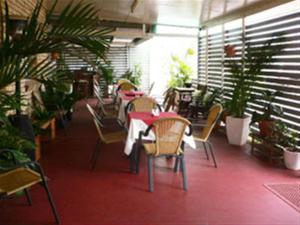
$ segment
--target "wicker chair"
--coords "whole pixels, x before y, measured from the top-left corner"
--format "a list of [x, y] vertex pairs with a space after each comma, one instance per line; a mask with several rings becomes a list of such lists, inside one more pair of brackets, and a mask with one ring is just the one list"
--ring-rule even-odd
[[[27, 200], [29, 205], [32, 205], [31, 197], [28, 189], [32, 186], [38, 184], [42, 184], [45, 190], [53, 213], [56, 223], [60, 225], [60, 220], [51, 194], [49, 190], [48, 185], [41, 167], [37, 162], [31, 161], [24, 163], [18, 163], [14, 155], [14, 151], [7, 149], [1, 149], [0, 152], [1, 155], [4, 154], [7, 156], [9, 155], [13, 162], [15, 164], [13, 168], [5, 172], [0, 174], [0, 199], [4, 199], [22, 190], [24, 190]], [[36, 168], [34, 170], [30, 168]]]
[[130, 80], [122, 78], [118, 80], [117, 84], [118, 86], [124, 83], [130, 83]]
[[211, 133], [217, 121], [223, 110], [222, 105], [218, 104], [215, 104], [210, 108], [207, 119], [205, 124], [193, 124], [193, 126], [203, 127], [201, 128], [203, 128], [199, 135], [195, 136], [194, 134], [194, 137], [195, 141], [198, 141], [203, 143], [203, 146], [206, 154], [207, 160], [209, 160], [209, 156], [207, 150], [207, 144], [214, 162], [214, 166], [217, 168], [217, 164], [215, 158], [212, 148], [212, 146], [208, 139], [209, 139]]
[[101, 103], [104, 107], [108, 107], [110, 108], [114, 107], [115, 104], [114, 99], [111, 98], [109, 102], [104, 101], [104, 100], [101, 95], [101, 92], [99, 86], [95, 85], [94, 86], [94, 96], [96, 96], [97, 100], [97, 105], [99, 105]]
[[134, 84], [133, 84], [129, 82], [125, 82], [123, 83], [118, 86], [117, 91], [121, 91], [119, 90], [126, 91], [130, 91], [135, 90], [136, 92], [137, 88]]
[[101, 123], [99, 120], [99, 118], [96, 113], [93, 109], [89, 104], [86, 104], [87, 109], [88, 109], [91, 114], [93, 118], [94, 123], [96, 127], [99, 138], [98, 137], [97, 142], [90, 161], [92, 165], [92, 170], [94, 170], [100, 151], [99, 144], [100, 146], [100, 142], [107, 144], [115, 143], [125, 141], [125, 140], [127, 136], [126, 132], [124, 130], [120, 131], [107, 133], [103, 134], [103, 133], [101, 130]]
[[[183, 136], [188, 125], [190, 128], [190, 133], [186, 135], [191, 135], [191, 127], [189, 121], [181, 117], [174, 117], [172, 118], [163, 118], [156, 121], [145, 130], [147, 131], [141, 131], [139, 137], [138, 143], [141, 143], [143, 136], [148, 136], [150, 131], [154, 132], [156, 136], [156, 140], [151, 143], [144, 143], [143, 145], [147, 156], [148, 168], [148, 187], [150, 192], [154, 192], [153, 175], [153, 158], [158, 157], [166, 156], [171, 157], [176, 157], [180, 162], [180, 167], [182, 172], [183, 178], [183, 184], [184, 190], [187, 190], [187, 183], [186, 170], [183, 151], [183, 141], [182, 143]], [[140, 154], [138, 150], [136, 169], [138, 173], [139, 164], [139, 160]]]
[[125, 109], [125, 113], [128, 114], [129, 111], [136, 112], [152, 112], [152, 110], [157, 109], [161, 112], [162, 110], [160, 106], [156, 101], [155, 99], [148, 97], [144, 96], [142, 97], [138, 97], [133, 99], [127, 104]]

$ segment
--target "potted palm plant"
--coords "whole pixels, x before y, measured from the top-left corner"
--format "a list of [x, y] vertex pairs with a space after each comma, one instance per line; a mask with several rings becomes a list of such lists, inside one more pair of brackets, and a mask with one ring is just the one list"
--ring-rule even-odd
[[274, 56], [278, 54], [281, 50], [281, 48], [273, 45], [274, 39], [265, 41], [261, 46], [254, 45], [252, 46], [251, 42], [246, 40], [245, 50], [240, 59], [238, 59], [232, 47], [225, 49], [226, 57], [224, 62], [225, 68], [229, 69], [229, 76], [231, 80], [233, 89], [232, 93], [229, 94], [229, 99], [226, 104], [226, 109], [229, 115], [226, 118], [226, 132], [229, 143], [235, 145], [241, 146], [246, 144], [249, 133], [249, 126], [251, 121], [251, 117], [245, 113], [248, 103], [254, 100], [253, 90], [255, 86], [258, 86], [258, 81], [262, 80], [261, 76], [261, 71], [268, 65], [274, 62]]
[[[1, 133], [11, 137], [15, 137], [15, 140], [23, 140], [23, 137], [19, 135], [11, 128], [12, 124], [4, 118], [7, 117], [7, 110], [2, 110], [12, 106], [13, 98], [19, 107], [10, 107], [12, 112], [20, 112], [21, 96], [20, 83], [22, 79], [34, 79], [42, 82], [51, 80], [57, 74], [56, 72], [59, 68], [51, 61], [50, 57], [44, 59], [40, 61], [36, 60], [38, 54], [42, 54], [62, 51], [67, 52], [72, 50], [72, 53], [76, 52], [76, 48], [71, 47], [75, 45], [79, 45], [100, 57], [105, 59], [105, 54], [109, 47], [109, 41], [106, 36], [113, 30], [105, 28], [99, 28], [97, 11], [93, 5], [88, 3], [71, 3], [66, 6], [59, 15], [54, 15], [57, 0], [53, 6], [47, 13], [43, 21], [38, 21], [41, 17], [43, 6], [43, 0], [37, 2], [32, 12], [23, 27], [23, 31], [16, 38], [10, 34], [12, 29], [10, 21], [9, 4], [5, 1], [5, 9], [1, 9], [3, 4], [0, 4], [0, 21], [0, 76], [0, 127]], [[13, 95], [9, 95], [2, 90], [9, 86], [16, 83], [16, 90]], [[1, 147], [12, 147], [18, 151], [18, 147], [10, 146], [1, 138]]]

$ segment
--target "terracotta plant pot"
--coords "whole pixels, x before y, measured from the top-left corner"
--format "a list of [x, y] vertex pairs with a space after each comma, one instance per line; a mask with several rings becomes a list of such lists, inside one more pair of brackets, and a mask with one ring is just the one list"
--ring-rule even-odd
[[226, 124], [226, 117], [230, 114], [226, 111], [222, 111], [221, 115], [220, 116], [221, 121], [225, 124]]
[[263, 121], [259, 121], [258, 125], [260, 130], [260, 135], [264, 137], [268, 137], [272, 136], [274, 124], [274, 120], [261, 120]]

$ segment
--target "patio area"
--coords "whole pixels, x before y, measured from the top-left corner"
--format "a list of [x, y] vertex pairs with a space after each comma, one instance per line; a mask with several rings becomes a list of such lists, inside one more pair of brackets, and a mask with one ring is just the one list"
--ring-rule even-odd
[[177, 225], [300, 225], [300, 0], [93, 0], [85, 1], [57, 0], [30, 0], [26, 1], [2, 0], [0, 6], [0, 225]]
[[[94, 172], [90, 170], [89, 160], [96, 142], [97, 136], [92, 120], [85, 107], [85, 101], [80, 101], [76, 106], [77, 111], [74, 115], [74, 121], [69, 125], [66, 136], [62, 130], [55, 141], [43, 142], [43, 158], [41, 162], [47, 175], [52, 193], [62, 220], [62, 224], [108, 224], [112, 225], [123, 224], [215, 224], [258, 224], [299, 225], [300, 217], [297, 211], [267, 189], [263, 184], [276, 183], [299, 183], [299, 173], [281, 168], [275, 168], [267, 162], [250, 155], [248, 146], [241, 148], [229, 145], [224, 134], [216, 132], [212, 138], [214, 148], [219, 168], [214, 168], [212, 162], [206, 160], [205, 154], [201, 145], [197, 150], [188, 148], [186, 152], [186, 159], [189, 189], [186, 193], [182, 188], [182, 181], [181, 174], [172, 172], [174, 161], [163, 158], [155, 161], [155, 192], [150, 194], [147, 190], [147, 168], [144, 154], [142, 155], [141, 170], [139, 175], [130, 173], [128, 159], [124, 154], [124, 144], [103, 145], [101, 154]], [[37, 186], [32, 189], [33, 206], [28, 207], [24, 196], [2, 201], [0, 205], [0, 212], [1, 224], [9, 225], [36, 224], [51, 224], [52, 216], [44, 191], [41, 187]], [[94, 105], [96, 101], [89, 101]]]

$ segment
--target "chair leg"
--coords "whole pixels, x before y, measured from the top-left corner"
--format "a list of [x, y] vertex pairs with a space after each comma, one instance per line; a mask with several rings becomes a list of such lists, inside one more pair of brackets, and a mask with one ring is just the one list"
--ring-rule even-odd
[[217, 168], [217, 165], [215, 157], [213, 151], [212, 147], [210, 142], [206, 142], [208, 143], [212, 158], [213, 158], [215, 168]]
[[176, 173], [178, 170], [179, 158], [177, 157], [176, 156], [175, 163], [173, 171]]
[[140, 161], [141, 149], [140, 150], [141, 145], [138, 145], [137, 148], [137, 153], [136, 151], [137, 156], [136, 161], [136, 173], [139, 174], [140, 165]]
[[207, 149], [205, 142], [202, 142], [205, 152], [207, 160], [209, 160], [209, 157]]
[[153, 157], [150, 155], [147, 156], [148, 166], [148, 186], [149, 192], [153, 192], [154, 191], [153, 176]]
[[94, 150], [90, 159], [90, 163], [92, 163], [94, 160], [96, 151], [100, 142], [99, 138], [98, 137], [96, 144], [94, 148]]
[[97, 149], [96, 147], [94, 151], [95, 151], [94, 155], [95, 154], [94, 158], [92, 162], [92, 170], [94, 170], [96, 165], [96, 163], [98, 159], [100, 151], [99, 145], [98, 143]]
[[185, 191], [187, 191], [188, 187], [187, 178], [186, 171], [186, 167], [185, 162], [183, 154], [180, 158], [182, 171], [183, 181], [183, 186]]
[[65, 120], [63, 114], [62, 116], [62, 112], [59, 112], [59, 116], [64, 130], [66, 136], [67, 136], [67, 132]]
[[31, 195], [28, 189], [24, 189], [24, 190], [27, 200], [29, 206], [32, 206], [32, 200]]
[[134, 160], [134, 156], [135, 152], [134, 151], [136, 150], [133, 150], [130, 155], [129, 158], [130, 156], [130, 172], [133, 173], [135, 169], [134, 168], [135, 161]]
[[42, 168], [39, 166], [40, 165], [36, 163], [35, 165], [37, 165], [38, 169], [39, 169], [42, 180], [43, 185], [47, 195], [51, 208], [55, 218], [56, 223], [59, 224], [60, 224], [60, 218], [59, 218], [57, 210], [55, 205], [51, 194], [46, 180], [44, 176], [44, 175]]

